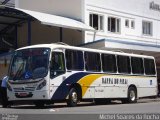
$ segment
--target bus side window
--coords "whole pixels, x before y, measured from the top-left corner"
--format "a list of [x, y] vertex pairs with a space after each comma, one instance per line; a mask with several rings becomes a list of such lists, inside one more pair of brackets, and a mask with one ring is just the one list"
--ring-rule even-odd
[[53, 78], [54, 77], [62, 74], [65, 73], [65, 69], [64, 58], [64, 54], [60, 52], [53, 52], [52, 55], [50, 69], [50, 77]]
[[116, 56], [111, 54], [102, 54], [102, 68], [104, 72], [115, 73], [117, 72], [116, 61]]
[[76, 70], [81, 71], [85, 70], [84, 69], [83, 53], [82, 51], [72, 50], [66, 50], [65, 54], [66, 52], [65, 57], [66, 55], [66, 65], [68, 70], [72, 70], [75, 71], [73, 70], [77, 71]]
[[87, 71], [91, 71], [100, 72], [101, 70], [101, 65], [100, 54], [99, 53], [85, 52], [85, 68]]
[[132, 73], [135, 74], [139, 74], [144, 75], [144, 71], [143, 60], [142, 58], [134, 57], [131, 58], [132, 69]]
[[119, 73], [130, 74], [131, 73], [130, 60], [128, 56], [124, 56], [118, 55], [117, 58], [118, 71]]
[[147, 59], [145, 58], [144, 60], [145, 72], [146, 75], [155, 75], [156, 73], [155, 68], [155, 64], [153, 59]]

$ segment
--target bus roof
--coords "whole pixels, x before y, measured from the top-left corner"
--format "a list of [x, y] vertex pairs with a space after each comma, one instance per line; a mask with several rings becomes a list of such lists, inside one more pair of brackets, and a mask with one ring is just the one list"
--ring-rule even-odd
[[49, 48], [53, 50], [54, 49], [63, 49], [61, 48], [66, 49], [77, 50], [81, 51], [96, 52], [100, 53], [113, 54], [118, 55], [129, 56], [136, 57], [149, 58], [154, 59], [154, 58], [153, 56], [141, 55], [137, 54], [129, 53], [118, 52], [105, 50], [101, 50], [89, 48], [79, 47], [71, 46], [66, 44], [58, 43], [52, 43], [50, 44], [40, 44], [28, 46], [17, 49], [18, 50], [33, 48]]

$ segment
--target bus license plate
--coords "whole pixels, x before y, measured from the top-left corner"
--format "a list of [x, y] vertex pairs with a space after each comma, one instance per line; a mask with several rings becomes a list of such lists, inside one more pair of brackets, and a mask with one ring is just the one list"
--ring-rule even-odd
[[28, 95], [28, 93], [19, 93], [19, 96], [24, 97]]

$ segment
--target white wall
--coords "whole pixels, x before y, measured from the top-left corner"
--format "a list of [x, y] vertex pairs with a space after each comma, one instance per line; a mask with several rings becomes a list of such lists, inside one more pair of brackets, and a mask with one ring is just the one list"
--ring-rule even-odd
[[[120, 40], [136, 42], [149, 42], [155, 44], [160, 43], [160, 32], [159, 34], [160, 28], [160, 11], [151, 10], [150, 7], [150, 3], [153, 1], [158, 4], [160, 5], [160, 1], [158, 0], [86, 0], [86, 9], [85, 20], [88, 25], [89, 23], [89, 13], [96, 13], [104, 16], [104, 31], [100, 32], [97, 32], [96, 36], [96, 40], [105, 38], [110, 39]], [[121, 19], [121, 32], [116, 34], [114, 33], [108, 32], [107, 24], [108, 16], [116, 17]], [[153, 35], [151, 36], [144, 36], [142, 33], [142, 21], [145, 20], [153, 22]], [[125, 20], [127, 19], [136, 21], [135, 22], [135, 29], [127, 28], [125, 26]], [[85, 37], [85, 42], [92, 42], [93, 40], [93, 33], [90, 32], [86, 32]]]
[[153, 1], [155, 2], [153, 3], [156, 3], [160, 5], [160, 1], [159, 0], [86, 0], [86, 4], [89, 5], [95, 6], [106, 9], [111, 10], [122, 12], [136, 15], [148, 17], [158, 19], [156, 18], [160, 19], [160, 12], [155, 11], [151, 10], [150, 9], [150, 3]]
[[82, 17], [83, 19], [84, 7], [83, 9], [84, 0], [16, 0], [16, 5], [15, 5], [16, 7], [26, 9], [35, 11], [44, 12], [46, 13], [58, 15], [71, 18], [84, 21], [83, 20]]

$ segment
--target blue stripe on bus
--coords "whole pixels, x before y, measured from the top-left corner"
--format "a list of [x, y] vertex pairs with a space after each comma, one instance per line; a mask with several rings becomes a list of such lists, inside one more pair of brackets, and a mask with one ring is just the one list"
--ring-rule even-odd
[[61, 100], [66, 98], [69, 92], [70, 86], [65, 85], [68, 84], [72, 84], [76, 83], [83, 77], [89, 74], [90, 73], [79, 72], [81, 73], [76, 73], [70, 76], [64, 80], [55, 92], [52, 97], [52, 100]]

